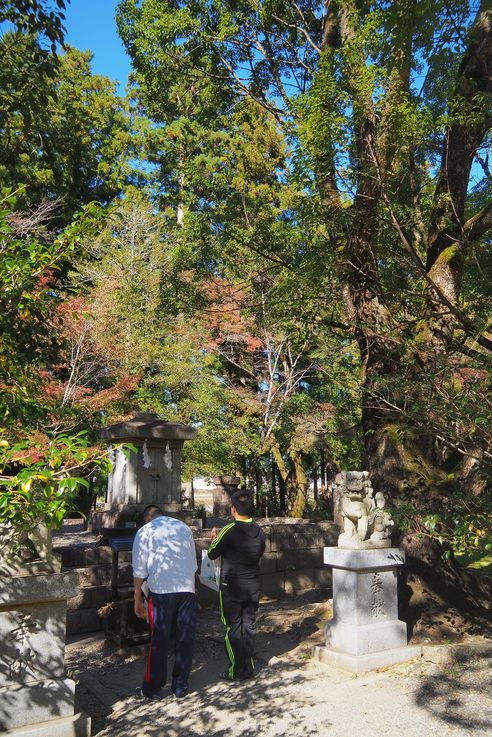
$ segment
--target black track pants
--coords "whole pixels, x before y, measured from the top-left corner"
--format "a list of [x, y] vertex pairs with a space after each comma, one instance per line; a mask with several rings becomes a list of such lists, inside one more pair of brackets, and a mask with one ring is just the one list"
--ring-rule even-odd
[[252, 677], [254, 671], [254, 640], [256, 628], [255, 622], [258, 605], [258, 601], [237, 601], [231, 598], [227, 591], [221, 590], [220, 597], [221, 617], [226, 628], [225, 645], [229, 663], [228, 675], [230, 679], [236, 678], [240, 679]]
[[151, 593], [149, 601], [149, 622], [151, 633], [151, 640], [148, 657], [147, 668], [142, 687], [144, 695], [149, 696], [158, 693], [159, 689], [165, 685], [167, 674], [167, 660], [170, 640], [173, 636], [175, 643], [175, 660], [172, 675], [172, 689], [176, 691], [185, 691], [188, 687], [188, 680], [191, 668], [193, 652], [193, 647], [196, 625], [196, 603], [195, 594], [189, 593], [155, 594]]

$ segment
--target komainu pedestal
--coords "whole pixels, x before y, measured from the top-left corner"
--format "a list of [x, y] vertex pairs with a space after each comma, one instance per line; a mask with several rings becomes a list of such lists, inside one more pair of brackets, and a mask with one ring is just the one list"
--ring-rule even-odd
[[333, 567], [333, 618], [325, 625], [325, 647], [316, 646], [313, 657], [323, 662], [355, 672], [362, 672], [408, 660], [421, 654], [420, 648], [407, 646], [407, 630], [405, 622], [398, 619], [397, 581], [397, 568], [405, 563], [404, 552], [397, 548], [351, 550], [338, 547], [325, 547], [324, 552], [324, 563]]
[[75, 682], [66, 676], [64, 661], [67, 599], [76, 593], [78, 582], [78, 574], [71, 572], [55, 572], [30, 575], [26, 570], [26, 575], [0, 575], [0, 733], [17, 737], [90, 737], [90, 719], [81, 714], [74, 714], [74, 696]]

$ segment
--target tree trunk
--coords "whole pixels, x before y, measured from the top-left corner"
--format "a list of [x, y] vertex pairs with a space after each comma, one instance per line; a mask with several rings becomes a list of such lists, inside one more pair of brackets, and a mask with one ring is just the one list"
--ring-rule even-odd
[[306, 508], [309, 484], [309, 480], [303, 465], [302, 458], [300, 455], [296, 455], [293, 460], [295, 473], [295, 494], [292, 505], [291, 512], [292, 517], [298, 518], [302, 518]]

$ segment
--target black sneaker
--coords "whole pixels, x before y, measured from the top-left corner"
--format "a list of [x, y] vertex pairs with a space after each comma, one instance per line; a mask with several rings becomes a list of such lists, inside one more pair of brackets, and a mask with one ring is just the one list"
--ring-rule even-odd
[[161, 700], [163, 697], [162, 693], [158, 692], [149, 695], [144, 693], [142, 689], [142, 687], [138, 687], [135, 692], [136, 696], [141, 699], [145, 699], [155, 701]]
[[179, 699], [183, 698], [189, 693], [189, 689], [188, 688], [182, 689], [175, 689], [171, 688], [170, 690], [172, 695], [176, 698]]
[[219, 678], [223, 680], [232, 681], [230, 680], [235, 680], [234, 677], [231, 677], [228, 670], [225, 670], [219, 674]]

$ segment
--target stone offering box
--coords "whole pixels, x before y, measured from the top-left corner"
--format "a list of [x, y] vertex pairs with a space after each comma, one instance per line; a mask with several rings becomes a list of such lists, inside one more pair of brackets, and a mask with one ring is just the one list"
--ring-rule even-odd
[[407, 628], [405, 622], [398, 619], [397, 584], [397, 569], [405, 563], [404, 551], [397, 548], [351, 550], [334, 547], [324, 547], [324, 563], [333, 568], [333, 619], [326, 624], [325, 631], [326, 647], [316, 646], [314, 653], [315, 659], [355, 672], [362, 672], [404, 661], [421, 655], [421, 648], [407, 646]]
[[[104, 510], [93, 512], [89, 520], [89, 527], [93, 530], [104, 530], [110, 528], [135, 528], [142, 511], [149, 504], [153, 503], [161, 507], [166, 514], [173, 516], [181, 516], [183, 506], [181, 500], [181, 450], [185, 441], [193, 439], [197, 433], [196, 429], [177, 423], [166, 422], [149, 413], [138, 413], [131, 420], [106, 427], [101, 431], [101, 435], [110, 445], [113, 467], [108, 479], [107, 501]], [[119, 447], [113, 450], [112, 445], [131, 444], [136, 448], [136, 452], [124, 452]]]
[[17, 737], [90, 737], [90, 719], [81, 714], [74, 714], [74, 696], [75, 682], [66, 676], [64, 662], [67, 599], [75, 595], [78, 584], [78, 576], [73, 572], [48, 572], [35, 575], [23, 575], [0, 575], [0, 733]]

